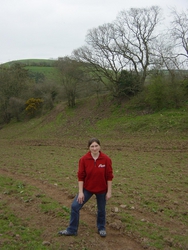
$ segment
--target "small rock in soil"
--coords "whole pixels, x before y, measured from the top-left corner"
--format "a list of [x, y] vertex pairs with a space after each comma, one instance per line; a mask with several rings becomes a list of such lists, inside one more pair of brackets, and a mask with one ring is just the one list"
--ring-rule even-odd
[[50, 246], [51, 244], [51, 243], [47, 241], [43, 241], [42, 244], [42, 245], [46, 246]]

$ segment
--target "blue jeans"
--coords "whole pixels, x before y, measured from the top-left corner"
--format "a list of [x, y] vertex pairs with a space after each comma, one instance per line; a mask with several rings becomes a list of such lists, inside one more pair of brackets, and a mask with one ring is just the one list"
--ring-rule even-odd
[[[81, 204], [79, 204], [77, 200], [78, 196], [78, 194], [75, 198], [72, 203], [71, 208], [71, 213], [69, 226], [67, 229], [67, 231], [74, 234], [75, 233], [77, 233], [78, 228], [79, 224], [79, 220], [80, 210], [87, 201], [92, 197], [93, 193], [90, 192], [84, 189], [83, 191], [84, 193], [84, 202]], [[106, 218], [106, 213], [105, 209], [106, 205], [106, 193], [102, 193], [104, 194], [94, 194], [96, 195], [97, 203], [97, 226], [98, 230], [105, 230]]]

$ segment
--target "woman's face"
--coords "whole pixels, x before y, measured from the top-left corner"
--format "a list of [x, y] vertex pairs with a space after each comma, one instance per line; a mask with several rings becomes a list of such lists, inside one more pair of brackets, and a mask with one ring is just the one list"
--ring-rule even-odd
[[89, 147], [90, 152], [95, 155], [96, 154], [98, 154], [100, 150], [100, 145], [95, 142], [93, 142]]

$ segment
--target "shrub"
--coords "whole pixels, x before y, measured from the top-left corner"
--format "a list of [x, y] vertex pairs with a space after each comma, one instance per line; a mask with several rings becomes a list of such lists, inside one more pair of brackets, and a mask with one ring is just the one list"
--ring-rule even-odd
[[167, 74], [159, 74], [151, 76], [147, 84], [144, 88], [142, 92], [141, 92], [131, 100], [130, 105], [133, 109], [134, 108], [141, 110], [147, 110], [151, 112], [159, 111], [163, 109], [180, 108], [185, 105], [185, 103], [187, 100], [188, 95], [187, 94], [187, 89], [186, 78], [182, 83], [182, 79], [180, 75], [176, 74], [174, 78], [173, 79]]
[[40, 98], [31, 98], [26, 101], [26, 106], [25, 110], [28, 115], [31, 116], [35, 116], [41, 108], [42, 106], [43, 100]]
[[185, 92], [180, 80], [178, 76], [174, 79], [173, 80], [168, 76], [161, 75], [157, 75], [151, 79], [151, 83], [146, 86], [144, 91], [145, 101], [146, 105], [150, 107], [152, 110], [157, 111], [168, 108], [179, 108], [184, 104], [185, 98]]
[[122, 70], [118, 81], [117, 84], [118, 94], [119, 92], [118, 97], [128, 97], [136, 95], [141, 89], [140, 83], [140, 79], [139, 79], [138, 75], [135, 74], [135, 72], [127, 71], [126, 70]]
[[148, 106], [153, 110], [157, 110], [156, 111], [163, 109], [166, 105], [167, 99], [167, 86], [163, 78], [164, 77], [158, 76], [153, 79], [152, 83], [147, 86], [146, 85], [145, 92], [145, 101]]
[[15, 117], [17, 121], [21, 121], [21, 118], [24, 108], [25, 101], [23, 99], [14, 97], [11, 97], [9, 100], [9, 104], [8, 108], [9, 112], [10, 113], [12, 118], [14, 118]]

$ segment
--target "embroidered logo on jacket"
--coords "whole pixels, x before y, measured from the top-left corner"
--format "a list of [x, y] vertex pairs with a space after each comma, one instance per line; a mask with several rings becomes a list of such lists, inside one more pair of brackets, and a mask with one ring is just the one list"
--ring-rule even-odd
[[102, 168], [106, 167], [104, 166], [106, 165], [101, 164], [97, 167]]

